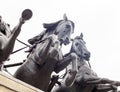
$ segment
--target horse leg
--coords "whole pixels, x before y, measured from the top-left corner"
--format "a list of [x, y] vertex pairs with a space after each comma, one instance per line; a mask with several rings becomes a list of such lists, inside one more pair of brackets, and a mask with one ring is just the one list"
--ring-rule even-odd
[[[52, 43], [52, 40], [48, 38], [49, 39], [47, 39], [42, 43], [41, 41], [40, 45], [42, 46], [39, 46], [37, 50], [39, 50], [38, 56], [39, 55], [41, 57], [46, 56], [47, 56], [47, 55]], [[47, 57], [45, 57], [45, 58], [46, 58]]]
[[115, 81], [105, 78], [100, 78], [96, 76], [94, 76], [94, 77], [86, 74], [84, 77], [84, 79], [83, 79], [86, 85], [90, 85], [94, 84], [92, 85], [97, 84], [109, 84], [117, 86], [120, 86], [120, 82], [119, 81]]
[[101, 82], [105, 84], [106, 83], [117, 86], [120, 86], [120, 82], [118, 81], [111, 80], [106, 78], [101, 78]]
[[113, 85], [108, 84], [110, 85], [102, 84], [97, 84], [99, 85], [95, 86], [94, 92], [117, 92], [117, 87]]
[[[40, 44], [41, 46], [39, 46], [37, 50], [39, 50], [40, 52], [38, 53], [39, 57], [42, 57], [43, 61], [45, 57], [45, 59], [50, 56], [53, 58], [54, 56], [57, 55], [58, 52], [58, 48], [60, 44], [59, 44], [59, 41], [57, 39], [55, 35], [50, 35], [47, 39], [46, 38], [43, 44]], [[41, 47], [41, 46], [43, 46]]]
[[71, 55], [66, 56], [59, 62], [55, 68], [54, 72], [55, 71], [57, 74], [59, 72], [68, 66], [70, 63], [70, 62], [74, 61], [73, 62], [77, 60], [77, 55], [74, 53], [69, 54]]
[[50, 49], [48, 53], [48, 55], [50, 58], [54, 58], [57, 59], [58, 57], [57, 58], [58, 54], [60, 45], [60, 42], [59, 41], [54, 39], [55, 40], [52, 47]]
[[37, 64], [42, 65], [44, 62], [45, 64], [45, 62], [48, 57], [49, 49], [51, 48], [52, 40], [53, 39], [48, 39], [50, 38], [46, 39], [45, 40], [38, 44], [37, 45], [34, 51], [36, 53], [32, 53], [28, 58], [33, 60], [37, 62], [35, 63], [39, 63]]

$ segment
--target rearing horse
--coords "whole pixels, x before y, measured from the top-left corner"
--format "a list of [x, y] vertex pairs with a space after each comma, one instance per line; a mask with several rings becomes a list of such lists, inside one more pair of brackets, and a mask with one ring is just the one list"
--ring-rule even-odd
[[30, 53], [27, 58], [25, 63], [17, 70], [14, 76], [19, 79], [38, 88], [44, 91], [46, 91], [48, 87], [50, 81], [51, 75], [51, 74], [53, 71], [57, 73], [64, 69], [70, 62], [76, 59], [76, 55], [73, 53], [72, 52], [69, 56], [65, 57], [64, 58], [60, 47], [63, 43], [65, 45], [69, 44], [71, 35], [74, 31], [74, 24], [72, 21], [68, 20], [66, 16], [64, 16], [64, 19], [57, 22], [48, 24], [44, 24], [44, 28], [46, 28], [46, 30], [41, 33], [41, 34], [37, 36], [32, 38], [33, 39], [28, 40], [30, 44], [34, 45], [33, 46], [30, 50]]
[[[98, 77], [96, 73], [91, 69], [89, 65], [86, 61], [89, 61], [90, 56], [90, 52], [87, 49], [85, 45], [85, 43], [83, 39], [83, 34], [82, 34], [79, 36], [75, 37], [75, 40], [74, 38], [72, 44], [71, 48], [70, 53], [66, 54], [69, 55], [71, 53], [76, 53], [77, 55], [77, 65], [78, 71], [75, 78], [74, 83], [71, 87], [59, 87], [59, 89], [58, 90], [54, 90], [51, 92], [117, 92], [117, 88], [115, 87], [120, 86], [120, 82], [118, 81], [116, 81], [110, 80], [106, 78], [102, 78]], [[67, 70], [72, 69], [72, 65], [70, 65], [72, 64], [68, 65]], [[64, 78], [63, 80], [65, 80]]]

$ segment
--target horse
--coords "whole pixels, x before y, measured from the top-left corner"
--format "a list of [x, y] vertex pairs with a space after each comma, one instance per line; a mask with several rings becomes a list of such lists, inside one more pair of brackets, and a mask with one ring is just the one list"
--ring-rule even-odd
[[22, 64], [20, 68], [15, 72], [14, 77], [27, 83], [42, 90], [46, 92], [47, 91], [51, 76], [51, 73], [54, 72], [58, 73], [59, 72], [65, 68], [70, 62], [75, 60], [76, 58], [76, 54], [72, 53], [68, 56], [64, 57], [63, 56], [61, 49], [62, 44], [66, 45], [69, 44], [71, 35], [74, 31], [74, 23], [70, 20], [68, 20], [66, 15], [64, 15], [63, 20], [60, 20], [54, 23], [50, 23], [48, 24], [46, 23], [43, 25], [46, 30], [42, 32], [38, 35], [28, 40], [28, 41], [32, 46], [29, 50], [29, 55], [28, 55], [26, 60], [24, 64]]
[[[117, 92], [117, 86], [120, 86], [120, 82], [118, 81], [114, 81], [106, 78], [102, 78], [98, 77], [96, 73], [92, 70], [89, 62], [88, 62], [90, 58], [90, 53], [87, 49], [85, 43], [85, 41], [83, 39], [83, 35], [81, 32], [81, 35], [76, 37], [72, 40], [72, 44], [70, 52], [67, 54], [65, 55], [69, 55], [71, 53], [76, 53], [77, 57], [77, 65], [78, 71], [75, 78], [73, 85], [69, 87], [70, 86], [60, 85], [58, 86], [60, 87], [53, 87], [55, 88], [51, 91], [53, 92]], [[67, 72], [70, 68], [71, 69], [72, 65], [70, 63], [67, 67]], [[66, 77], [64, 77], [63, 80], [66, 80]]]

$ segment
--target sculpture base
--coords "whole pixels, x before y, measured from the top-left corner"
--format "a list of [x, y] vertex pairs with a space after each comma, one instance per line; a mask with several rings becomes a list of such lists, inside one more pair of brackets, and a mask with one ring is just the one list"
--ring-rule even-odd
[[45, 92], [43, 91], [42, 91], [32, 86], [17, 79], [13, 77], [2, 72], [0, 72], [0, 92]]

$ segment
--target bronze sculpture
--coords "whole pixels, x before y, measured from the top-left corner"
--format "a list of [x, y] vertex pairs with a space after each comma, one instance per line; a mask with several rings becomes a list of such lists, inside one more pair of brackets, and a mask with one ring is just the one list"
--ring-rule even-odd
[[33, 39], [28, 40], [33, 46], [30, 50], [30, 54], [29, 54], [27, 59], [25, 63], [17, 70], [14, 76], [19, 79], [38, 88], [44, 91], [46, 91], [48, 87], [50, 80], [51, 74], [54, 70], [57, 73], [64, 69], [70, 62], [76, 59], [76, 55], [73, 53], [72, 52], [69, 56], [65, 57], [64, 58], [61, 49], [61, 45], [64, 44], [66, 45], [69, 44], [70, 40], [70, 37], [74, 30], [74, 24], [72, 21], [68, 20], [66, 16], [64, 16], [64, 19], [56, 22], [55, 23], [45, 24], [44, 23], [44, 27], [47, 29], [41, 33], [41, 34], [37, 36], [32, 38]]
[[[28, 40], [32, 47], [31, 46], [28, 52], [29, 52], [29, 54], [25, 62], [16, 72], [14, 76], [19, 79], [38, 88], [47, 92], [48, 86], [49, 85], [52, 72], [56, 72], [57, 73], [67, 67], [67, 72], [61, 83], [61, 84], [57, 90], [52, 89], [52, 92], [63, 92], [61, 91], [70, 92], [118, 92], [116, 87], [120, 86], [120, 82], [107, 79], [108, 78], [102, 78], [98, 77], [96, 73], [91, 69], [90, 65], [88, 65], [86, 61], [89, 61], [90, 56], [90, 52], [86, 49], [85, 43], [83, 39], [83, 33], [79, 36], [72, 40], [73, 41], [72, 45], [71, 50], [69, 53], [64, 56], [63, 55], [61, 50], [62, 44], [66, 45], [70, 43], [70, 37], [71, 35], [74, 31], [74, 24], [70, 19], [69, 21], [65, 15], [64, 14], [64, 19], [56, 22], [47, 24], [47, 23], [43, 24], [43, 26], [46, 30], [41, 32], [40, 34]], [[0, 68], [1, 70], [3, 64], [9, 57], [13, 49], [15, 41], [21, 30], [21, 28], [25, 21], [30, 19], [32, 16], [32, 11], [28, 9], [26, 9], [26, 10], [22, 12], [22, 15], [19, 21], [19, 23], [11, 33], [11, 31], [9, 27], [9, 24], [6, 24], [3, 20], [2, 22], [2, 17], [0, 17]]]
[[[83, 34], [82, 34], [79, 36], [75, 37], [75, 39], [73, 39], [73, 41], [70, 53], [72, 52], [73, 54], [73, 52], [77, 54], [77, 65], [78, 71], [76, 75], [75, 80], [72, 86], [70, 87], [61, 86], [58, 88], [56, 89], [58, 90], [54, 90], [51, 92], [110, 92], [108, 91], [113, 92], [117, 92], [117, 86], [120, 86], [120, 82], [118, 81], [108, 80], [110, 79], [105, 78], [101, 78], [97, 76], [97, 75], [90, 67], [87, 63], [86, 61], [89, 61], [90, 56], [90, 52], [87, 49], [85, 45], [85, 43], [83, 39]], [[71, 65], [72, 64], [68, 65], [67, 70], [69, 70], [69, 68], [72, 69], [71, 66]], [[64, 79], [65, 81], [66, 76]], [[69, 53], [68, 54], [69, 56]]]

